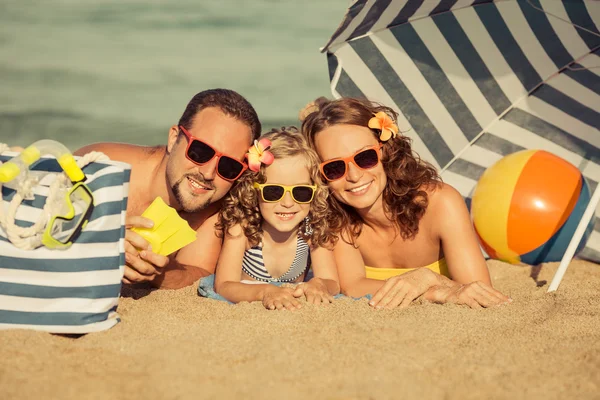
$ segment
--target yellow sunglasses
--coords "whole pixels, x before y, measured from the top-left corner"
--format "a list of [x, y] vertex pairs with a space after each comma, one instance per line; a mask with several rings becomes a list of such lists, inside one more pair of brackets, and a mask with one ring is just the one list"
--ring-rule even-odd
[[253, 187], [260, 190], [262, 199], [266, 202], [278, 202], [284, 197], [286, 192], [290, 192], [292, 197], [295, 202], [302, 204], [310, 203], [313, 199], [316, 189], [316, 185], [295, 185], [291, 186], [276, 184], [260, 184], [255, 182]]

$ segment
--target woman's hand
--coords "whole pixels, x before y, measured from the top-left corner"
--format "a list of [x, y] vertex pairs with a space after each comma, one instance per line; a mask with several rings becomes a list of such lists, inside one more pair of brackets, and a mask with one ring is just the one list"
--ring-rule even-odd
[[391, 309], [396, 307], [403, 308], [409, 307], [410, 303], [425, 293], [431, 288], [436, 286], [445, 287], [440, 275], [426, 268], [419, 268], [401, 275], [389, 278], [386, 282], [373, 296], [369, 305], [377, 309]]
[[428, 300], [437, 303], [450, 303], [462, 305], [467, 305], [472, 308], [484, 308], [511, 303], [512, 299], [483, 282], [477, 281], [471, 283], [462, 285], [458, 284], [451, 286], [440, 286], [432, 287], [423, 297]]
[[304, 292], [301, 285], [296, 287], [297, 288], [281, 287], [270, 285], [265, 289], [262, 295], [262, 303], [264, 307], [270, 310], [295, 310], [301, 308], [301, 305], [297, 299], [302, 296]]
[[316, 277], [305, 283], [300, 284], [299, 286], [302, 290], [307, 302], [313, 304], [319, 305], [320, 304], [328, 304], [333, 302], [334, 297], [330, 294], [327, 286], [323, 280]]

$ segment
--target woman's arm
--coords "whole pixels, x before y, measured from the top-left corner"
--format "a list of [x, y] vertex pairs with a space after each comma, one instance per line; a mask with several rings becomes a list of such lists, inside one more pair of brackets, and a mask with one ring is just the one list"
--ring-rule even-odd
[[344, 295], [356, 298], [375, 293], [384, 285], [385, 281], [381, 281], [367, 278], [366, 276], [363, 258], [359, 250], [352, 245], [340, 238], [334, 248], [333, 253], [340, 283], [341, 291]]
[[458, 191], [449, 185], [444, 185], [430, 195], [429, 213], [433, 214], [429, 216], [429, 220], [433, 222], [432, 231], [435, 236], [439, 237], [450, 275], [453, 281], [462, 284], [466, 284], [477, 281], [484, 283], [491, 286], [491, 281], [487, 265], [480, 249], [478, 241], [472, 225], [468, 211], [464, 200]]
[[430, 288], [422, 297], [428, 300], [439, 303], [448, 303], [465, 304], [473, 308], [487, 307], [510, 302], [509, 298], [492, 287], [488, 268], [480, 249], [478, 241], [464, 200], [458, 191], [449, 185], [444, 184], [441, 188], [431, 194], [428, 212], [432, 213], [430, 221], [433, 221], [432, 232], [440, 238], [444, 255], [452, 281], [445, 279], [443, 284]]
[[432, 287], [443, 284], [442, 277], [429, 269], [420, 268], [401, 275], [392, 277], [384, 281], [366, 278], [364, 262], [359, 250], [339, 239], [334, 251], [342, 292], [346, 295], [354, 297], [361, 297], [371, 293], [373, 296], [368, 305], [378, 309], [384, 308], [391, 309], [397, 307], [404, 308], [409, 306], [411, 302], [426, 292]]

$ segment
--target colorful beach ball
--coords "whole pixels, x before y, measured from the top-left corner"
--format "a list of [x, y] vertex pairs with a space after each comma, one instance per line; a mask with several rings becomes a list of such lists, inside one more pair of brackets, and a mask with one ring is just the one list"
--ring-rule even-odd
[[[512, 263], [524, 263], [535, 265], [543, 262], [560, 261], [566, 250], [591, 197], [589, 187], [579, 170], [569, 162], [551, 153], [540, 150], [523, 150], [504, 157], [486, 170], [479, 180], [472, 197], [471, 213], [475, 230], [483, 247], [490, 257]], [[594, 219], [592, 218], [575, 254], [582, 249], [593, 229]]]

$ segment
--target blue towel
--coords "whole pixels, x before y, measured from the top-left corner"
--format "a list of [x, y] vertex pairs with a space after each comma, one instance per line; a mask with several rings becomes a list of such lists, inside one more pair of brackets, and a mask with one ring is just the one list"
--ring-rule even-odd
[[[203, 278], [199, 281], [198, 292], [200, 296], [216, 300], [223, 301], [234, 304], [228, 300], [214, 291], [214, 286], [215, 274]], [[284, 284], [281, 282], [272, 282], [273, 285], [277, 286], [281, 286]], [[339, 294], [333, 297], [337, 298], [345, 297], [346, 296]], [[371, 295], [367, 295], [362, 298], [371, 299]], [[357, 300], [360, 298], [355, 298], [353, 299]]]

